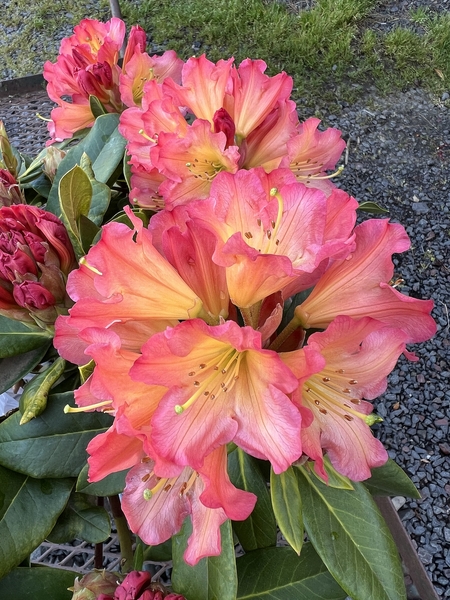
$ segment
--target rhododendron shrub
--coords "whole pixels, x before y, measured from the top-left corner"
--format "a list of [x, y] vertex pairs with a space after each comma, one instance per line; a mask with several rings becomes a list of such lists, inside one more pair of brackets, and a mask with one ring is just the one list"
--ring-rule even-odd
[[[389, 458], [374, 426], [383, 427], [372, 402], [387, 389], [389, 376], [399, 360], [418, 361], [410, 346], [434, 335], [433, 302], [404, 295], [394, 280], [394, 255], [408, 250], [411, 242], [402, 226], [387, 219], [358, 219], [359, 201], [333, 183], [345, 144], [338, 129], [322, 129], [316, 117], [300, 122], [291, 95], [293, 80], [285, 73], [267, 75], [265, 61], [224, 59], [214, 63], [202, 56], [183, 61], [170, 49], [158, 57], [146, 54], [146, 33], [138, 26], [131, 27], [122, 62], [118, 59], [125, 37], [125, 24], [115, 17], [106, 23], [85, 19], [62, 44], [57, 62], [44, 65], [49, 95], [56, 103], [49, 126], [51, 145], [31, 162], [13, 150], [0, 123], [0, 358], [5, 359], [4, 391], [35, 371], [21, 398], [20, 415], [10, 414], [0, 425], [0, 478], [6, 501], [1, 520], [18, 538], [3, 559], [0, 576], [14, 570], [45, 537], [59, 541], [67, 532], [92, 544], [105, 540], [110, 532], [109, 514], [90, 498], [107, 496], [117, 528], [122, 557], [118, 578], [97, 571], [73, 585], [74, 598], [225, 600], [272, 595], [288, 600], [297, 589], [318, 598], [405, 599], [402, 567], [388, 528], [374, 504], [371, 494], [416, 495], [415, 486]], [[153, 558], [165, 565], [156, 575], [170, 571], [170, 591], [143, 569]], [[14, 515], [35, 535], [29, 544]], [[60, 140], [74, 141], [63, 150], [52, 143]], [[30, 521], [30, 494], [38, 517]], [[28, 500], [19, 497], [25, 485]]]

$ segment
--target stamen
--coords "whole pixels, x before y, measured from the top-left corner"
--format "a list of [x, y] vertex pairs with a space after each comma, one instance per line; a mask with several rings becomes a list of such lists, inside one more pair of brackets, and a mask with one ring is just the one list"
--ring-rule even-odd
[[148, 136], [142, 128], [140, 131], [139, 129], [139, 134], [141, 135], [147, 140], [155, 144], [157, 143], [157, 140], [154, 139]]
[[82, 256], [79, 261], [80, 265], [84, 265], [87, 268], [93, 272], [98, 275], [102, 275], [104, 274], [87, 262], [86, 257]]
[[80, 407], [71, 407], [70, 405], [66, 405], [64, 408], [64, 413], [74, 413], [85, 412], [90, 410], [94, 410], [98, 408], [112, 404], [112, 400], [106, 400], [108, 401], [103, 401], [98, 403], [86, 406]]

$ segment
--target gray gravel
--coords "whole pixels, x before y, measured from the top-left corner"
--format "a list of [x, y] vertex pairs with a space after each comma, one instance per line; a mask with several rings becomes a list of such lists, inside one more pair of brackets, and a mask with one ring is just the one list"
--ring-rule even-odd
[[376, 411], [385, 420], [377, 429], [377, 435], [385, 445], [390, 455], [410, 476], [420, 491], [422, 500], [407, 501], [398, 512], [441, 599], [450, 597], [450, 455], [449, 432], [450, 406], [450, 336], [449, 332], [450, 286], [450, 110], [419, 89], [385, 98], [378, 98], [372, 89], [365, 100], [351, 106], [343, 105], [340, 116], [329, 115], [324, 121], [326, 125], [340, 128], [348, 142], [348, 163], [338, 184], [361, 201], [374, 201], [388, 209], [390, 218], [404, 225], [412, 241], [412, 250], [395, 258], [396, 273], [405, 280], [401, 292], [419, 298], [432, 298], [435, 303], [433, 315], [438, 325], [438, 332], [433, 339], [413, 348], [421, 359], [416, 364], [401, 360], [391, 375], [387, 393], [376, 401]]
[[[421, 492], [422, 500], [406, 501], [399, 513], [441, 598], [450, 598], [450, 445], [449, 434], [450, 412], [450, 322], [450, 110], [443, 105], [449, 94], [437, 100], [418, 88], [383, 98], [378, 97], [375, 89], [368, 89], [364, 98], [353, 105], [341, 104], [339, 114], [331, 115], [325, 106], [299, 106], [301, 117], [306, 118], [315, 113], [324, 115], [323, 124], [340, 128], [348, 143], [347, 164], [338, 184], [361, 201], [374, 201], [389, 209], [389, 218], [403, 224], [412, 240], [412, 250], [396, 257], [396, 273], [406, 281], [400, 291], [418, 298], [433, 298], [435, 302], [434, 317], [438, 324], [438, 332], [433, 339], [414, 348], [420, 360], [417, 364], [401, 361], [391, 376], [387, 393], [376, 402], [376, 410], [385, 421], [377, 427], [376, 435], [383, 441], [391, 456], [407, 472]], [[376, 26], [385, 30], [401, 23], [410, 8], [426, 7], [433, 11], [450, 10], [450, 0], [419, 0], [415, 1], [380, 2], [376, 18]], [[10, 137], [14, 140], [14, 132], [9, 128]]]

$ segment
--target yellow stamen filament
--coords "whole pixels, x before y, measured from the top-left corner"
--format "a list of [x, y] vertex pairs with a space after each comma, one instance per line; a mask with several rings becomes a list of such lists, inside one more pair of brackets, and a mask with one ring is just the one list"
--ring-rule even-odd
[[222, 171], [226, 170], [226, 166], [217, 161], [211, 160], [204, 158], [200, 159], [196, 158], [191, 162], [184, 163], [186, 167], [194, 177], [194, 178], [201, 179], [205, 181], [212, 181], [217, 174]]
[[87, 268], [96, 274], [100, 276], [104, 274], [87, 262], [86, 257], [81, 257], [79, 261], [80, 265], [84, 265]]
[[[313, 376], [308, 380], [308, 384], [304, 386], [306, 397], [310, 398], [318, 408], [321, 413], [325, 415], [329, 411], [351, 422], [355, 416], [365, 421], [367, 416], [350, 407], [343, 398], [336, 399], [336, 394], [340, 395], [351, 390], [343, 389], [328, 377], [323, 377], [319, 380]], [[359, 404], [360, 400], [356, 398], [352, 398], [348, 400], [353, 404]], [[342, 411], [350, 414], [342, 414]]]
[[74, 413], [85, 412], [90, 410], [94, 410], [101, 407], [111, 405], [113, 401], [109, 400], [106, 400], [108, 401], [105, 401], [90, 405], [81, 407], [71, 407], [70, 405], [66, 405], [64, 408], [64, 413]]
[[[302, 173], [303, 170], [300, 163], [291, 163], [291, 169], [299, 180], [307, 180], [308, 183], [310, 179], [319, 180], [323, 180], [330, 179], [336, 177], [340, 175], [344, 169], [343, 165], [339, 166], [336, 171], [328, 175], [319, 175], [313, 172], [306, 174]], [[323, 165], [319, 165], [319, 168], [323, 166]], [[321, 172], [318, 169], [317, 172]]]
[[[194, 404], [201, 396], [208, 397], [212, 400], [216, 399], [221, 392], [225, 393], [232, 389], [239, 376], [239, 366], [244, 354], [233, 348], [226, 352], [217, 364], [216, 359], [212, 360], [207, 363], [202, 363], [199, 367], [205, 377], [204, 379], [199, 378], [191, 383], [197, 389], [183, 405], [176, 405], [174, 408], [176, 414], [181, 414], [188, 408]], [[196, 372], [190, 371], [187, 376], [193, 376]]]
[[147, 140], [155, 144], [157, 143], [157, 140], [147, 135], [143, 129], [139, 130], [139, 132], [140, 136], [141, 135]]

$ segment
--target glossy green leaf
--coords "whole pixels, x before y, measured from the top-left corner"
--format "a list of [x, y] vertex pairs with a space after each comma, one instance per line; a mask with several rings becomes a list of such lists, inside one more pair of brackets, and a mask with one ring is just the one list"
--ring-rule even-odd
[[354, 483], [354, 490], [349, 490], [330, 488], [302, 469], [297, 469], [296, 473], [300, 483], [303, 505], [303, 514], [306, 532], [317, 552], [335, 579], [353, 600], [367, 600], [372, 597], [381, 600], [405, 600], [406, 596], [403, 574], [397, 549], [387, 526], [367, 489], [361, 483]]
[[233, 528], [244, 550], [248, 551], [271, 546], [275, 546], [277, 538], [276, 522], [266, 481], [259, 470], [256, 460], [241, 450], [237, 448], [228, 455], [228, 467], [230, 479], [236, 487], [254, 493], [258, 499], [254, 509], [250, 516], [243, 521], [237, 521], [233, 523]]
[[22, 414], [20, 426], [39, 416], [46, 409], [48, 395], [51, 388], [63, 374], [67, 362], [59, 356], [47, 369], [37, 375], [25, 385], [24, 390], [20, 399], [20, 410]]
[[164, 562], [172, 560], [172, 540], [170, 539], [158, 545], [152, 546], [147, 546], [144, 550], [144, 560], [159, 562]]
[[389, 213], [389, 210], [386, 209], [382, 207], [376, 203], [372, 201], [368, 201], [364, 202], [360, 202], [358, 209], [362, 211], [367, 212], [374, 214], [382, 214]]
[[63, 543], [75, 539], [80, 539], [90, 543], [99, 543], [104, 541], [110, 536], [111, 530], [110, 518], [108, 512], [102, 507], [92, 505], [87, 499], [85, 495], [74, 493], [71, 497], [68, 504], [58, 519], [54, 527], [47, 538], [50, 542], [57, 543]]
[[253, 551], [237, 559], [237, 568], [239, 584], [237, 600], [345, 600], [346, 595], [330, 574], [310, 543], [304, 543], [300, 557], [289, 547], [266, 548]]
[[59, 200], [61, 211], [61, 219], [65, 225], [76, 254], [79, 258], [85, 254], [81, 241], [80, 224], [80, 217], [83, 215], [87, 217], [91, 205], [92, 195], [92, 187], [89, 178], [82, 168], [76, 165], [69, 171], [63, 175], [59, 183]]
[[287, 541], [297, 554], [300, 554], [304, 539], [304, 528], [303, 524], [301, 496], [298, 487], [298, 481], [293, 468], [289, 467], [286, 471], [278, 475], [271, 470], [270, 483], [270, 488], [272, 504], [276, 520], [281, 532]]
[[85, 138], [80, 141], [77, 145], [70, 149], [60, 164], [49, 195], [46, 209], [60, 217], [61, 213], [58, 196], [58, 188], [61, 177], [76, 165], [80, 165], [81, 159], [84, 152], [89, 157], [96, 180], [102, 183], [109, 183], [119, 164], [121, 165], [126, 144], [126, 140], [121, 135], [118, 130], [119, 115], [114, 113], [108, 113], [97, 118], [93, 126]]
[[105, 431], [112, 421], [112, 416], [97, 412], [64, 414], [64, 406], [73, 400], [73, 392], [49, 396], [47, 408], [43, 414], [24, 425], [19, 425], [20, 413], [14, 413], [0, 425], [0, 464], [17, 471], [37, 478], [52, 477], [77, 477], [87, 460], [86, 447], [90, 440], [97, 435]]
[[371, 478], [363, 482], [372, 495], [379, 496], [395, 496], [400, 495], [413, 498], [420, 498], [420, 494], [412, 481], [406, 474], [393, 460], [389, 459], [383, 466], [372, 469], [372, 474]]
[[66, 504], [73, 486], [73, 480], [67, 479], [42, 479], [38, 480], [7, 469], [0, 466], [0, 578], [23, 561], [48, 535]]
[[50, 343], [49, 341], [35, 349], [13, 357], [0, 359], [0, 394], [8, 390], [17, 382], [21, 380], [24, 376], [28, 374], [41, 362], [48, 350]]
[[[92, 165], [88, 155], [85, 152], [80, 159], [80, 166], [89, 178], [92, 188], [92, 199], [88, 215], [90, 221], [99, 227], [102, 224], [104, 216], [109, 206], [111, 195], [111, 189], [107, 184], [96, 180]], [[92, 240], [94, 236], [90, 239]]]
[[31, 324], [27, 325], [19, 321], [2, 316], [0, 316], [0, 358], [6, 358], [29, 352], [45, 345], [47, 349], [49, 340], [53, 339], [53, 332], [44, 330], [37, 326]]
[[79, 474], [76, 486], [77, 491], [86, 494], [103, 497], [117, 495], [123, 492], [125, 485], [125, 478], [128, 470], [124, 470], [116, 473], [112, 473], [100, 481], [93, 483], [88, 482], [88, 465], [85, 465]]
[[[323, 465], [326, 472], [328, 476], [328, 480], [327, 485], [334, 488], [341, 489], [353, 490], [354, 488], [352, 482], [346, 477], [337, 472], [333, 467], [327, 454], [323, 458]], [[314, 461], [309, 461], [303, 466], [310, 473], [322, 481], [321, 477], [315, 472], [314, 467]]]
[[172, 538], [173, 558], [172, 587], [176, 592], [185, 596], [186, 600], [236, 600], [237, 584], [236, 565], [231, 523], [228, 519], [220, 528], [222, 552], [219, 556], [203, 558], [193, 567], [188, 565], [184, 562], [183, 555], [192, 531], [191, 521], [188, 517], [184, 522], [181, 532]]
[[76, 577], [79, 577], [79, 573], [63, 569], [57, 569], [49, 567], [37, 566], [32, 568], [24, 567], [19, 567], [7, 574], [4, 578], [0, 580], [0, 598], [3, 600], [71, 600], [73, 593], [66, 588], [73, 586]]
[[93, 95], [89, 95], [89, 102], [91, 111], [95, 118], [96, 118], [104, 114], [107, 114], [107, 112], [103, 105], [97, 97]]

